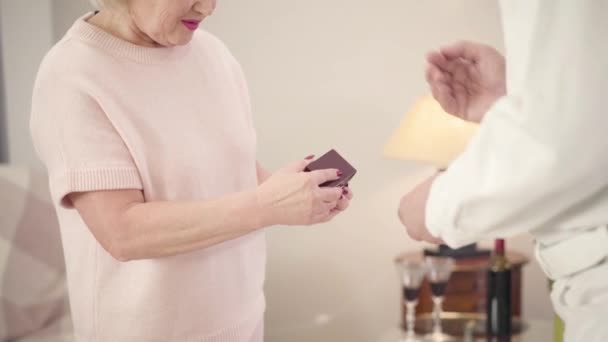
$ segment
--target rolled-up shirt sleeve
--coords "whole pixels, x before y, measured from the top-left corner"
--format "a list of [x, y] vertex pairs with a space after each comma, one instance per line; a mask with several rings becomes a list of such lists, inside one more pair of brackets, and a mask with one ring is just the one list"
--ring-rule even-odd
[[457, 247], [485, 238], [507, 237], [525, 231], [541, 230], [550, 227], [584, 228], [588, 226], [608, 223], [608, 81], [608, 57], [606, 39], [608, 35], [608, 22], [603, 18], [608, 8], [608, 1], [593, 1], [540, 0], [531, 2], [531, 7], [537, 6], [533, 34], [520, 39], [531, 42], [523, 52], [527, 57], [523, 82], [509, 89], [509, 94], [496, 102], [486, 115], [478, 132], [468, 147], [432, 185], [426, 208], [426, 223], [431, 234], [440, 237], [450, 246]]

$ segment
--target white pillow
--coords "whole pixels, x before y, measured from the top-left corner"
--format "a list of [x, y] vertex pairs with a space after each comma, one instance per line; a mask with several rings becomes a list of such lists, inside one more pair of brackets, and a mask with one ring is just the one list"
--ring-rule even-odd
[[0, 341], [15, 340], [27, 337], [40, 336], [40, 341], [55, 340], [55, 336], [71, 336], [71, 327], [65, 273], [65, 265], [56, 215], [50, 199], [47, 177], [44, 173], [25, 168], [0, 165]]

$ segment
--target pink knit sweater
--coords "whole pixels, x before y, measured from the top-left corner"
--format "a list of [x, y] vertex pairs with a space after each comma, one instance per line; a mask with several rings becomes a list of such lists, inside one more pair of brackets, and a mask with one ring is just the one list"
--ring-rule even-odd
[[257, 183], [256, 170], [256, 138], [252, 124], [247, 87], [238, 63], [220, 41], [208, 33], [199, 30], [189, 45], [172, 48], [149, 48], [134, 45], [119, 39], [87, 23], [90, 14], [77, 21], [67, 34], [46, 56], [40, 68], [34, 92], [31, 122], [32, 135], [37, 151], [48, 169], [51, 189], [60, 223], [66, 260], [71, 304], [76, 336], [79, 341], [125, 342], [164, 341], [191, 341], [220, 342], [261, 341], [264, 307], [265, 238], [261, 231], [207, 249], [172, 257], [123, 263], [112, 258], [95, 239], [77, 212], [65, 200], [65, 195], [75, 192], [117, 189], [141, 189], [147, 201], [204, 200], [255, 187]]

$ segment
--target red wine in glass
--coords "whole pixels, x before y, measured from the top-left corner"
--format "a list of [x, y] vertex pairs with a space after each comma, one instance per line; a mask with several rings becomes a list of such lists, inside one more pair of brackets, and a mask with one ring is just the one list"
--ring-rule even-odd
[[417, 288], [413, 287], [404, 287], [403, 289], [404, 295], [404, 299], [405, 297], [406, 301], [411, 302], [415, 301], [418, 299], [419, 293], [420, 288], [418, 286]]
[[430, 283], [431, 291], [432, 295], [436, 297], [440, 297], [444, 296], [447, 285], [447, 282], [432, 282]]

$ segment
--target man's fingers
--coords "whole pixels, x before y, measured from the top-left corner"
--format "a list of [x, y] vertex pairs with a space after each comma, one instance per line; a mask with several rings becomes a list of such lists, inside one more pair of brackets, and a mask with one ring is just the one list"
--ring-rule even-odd
[[454, 96], [454, 92], [452, 88], [444, 84], [436, 84], [431, 87], [431, 92], [433, 96], [440, 104], [444, 109], [450, 113], [453, 109], [454, 103], [455, 105], [456, 100]]
[[431, 65], [441, 70], [445, 70], [446, 67], [448, 62], [446, 58], [441, 52], [437, 51], [434, 51], [427, 53], [426, 58], [427, 62]]
[[443, 47], [440, 50], [441, 54], [448, 60], [452, 60], [462, 58], [470, 61], [475, 63], [479, 60], [480, 52], [480, 45], [469, 41], [462, 41]]
[[428, 65], [426, 71], [426, 79], [428, 83], [445, 83], [449, 81], [450, 77], [450, 75], [445, 72], [441, 71], [440, 69], [435, 66], [431, 65]]

